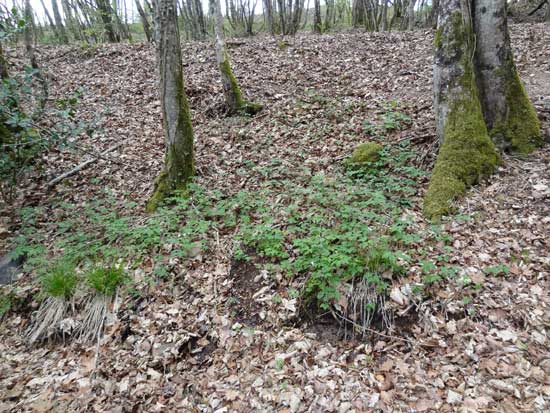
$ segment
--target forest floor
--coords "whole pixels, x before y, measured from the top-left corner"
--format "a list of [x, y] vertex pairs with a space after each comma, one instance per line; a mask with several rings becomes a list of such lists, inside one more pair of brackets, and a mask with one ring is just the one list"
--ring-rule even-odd
[[[299, 288], [299, 280], [271, 277], [264, 269], [233, 259], [233, 232], [207, 234], [211, 248], [170, 259], [163, 276], [152, 275], [160, 253], [131, 269], [136, 294], [123, 294], [116, 303], [96, 358], [96, 345], [53, 342], [30, 348], [23, 337], [32, 310], [36, 309], [38, 285], [32, 271], [4, 289], [19, 298], [19, 303], [0, 323], [0, 411], [30, 411], [351, 412], [384, 411], [423, 412], [541, 412], [550, 410], [550, 352], [548, 332], [550, 320], [550, 150], [547, 146], [524, 158], [505, 156], [497, 173], [489, 181], [469, 191], [443, 229], [450, 238], [447, 260], [460, 268], [460, 277], [433, 284], [422, 302], [409, 302], [404, 285], [419, 281], [419, 266], [409, 268], [404, 281], [394, 282], [395, 323], [388, 329], [375, 329], [366, 337], [343, 337], [343, 329], [326, 317], [302, 321], [291, 288]], [[223, 116], [222, 96], [211, 45], [203, 43], [184, 44], [184, 70], [195, 132], [198, 185], [230, 195], [242, 190], [260, 191], [265, 180], [301, 180], [300, 174], [333, 176], [356, 145], [372, 139], [373, 129], [364, 121], [391, 122], [384, 137], [391, 146], [409, 139], [416, 154], [415, 166], [430, 169], [436, 150], [431, 85], [433, 31], [417, 31], [413, 33], [301, 35], [284, 42], [265, 38], [231, 41], [230, 48], [234, 70], [246, 95], [266, 106], [255, 118]], [[123, 216], [145, 217], [144, 207], [164, 158], [153, 46], [139, 44], [92, 47], [40, 47], [39, 59], [49, 72], [51, 98], [60, 98], [83, 86], [78, 115], [85, 119], [99, 118], [95, 134], [81, 140], [77, 147], [93, 153], [125, 140], [123, 146], [48, 192], [45, 183], [90, 156], [83, 151], [67, 150], [51, 153], [43, 163], [43, 177], [30, 177], [14, 203], [18, 208], [41, 207], [37, 228], [49, 246], [55, 245], [52, 224], [69, 214], [78, 215], [91, 200], [108, 200], [105, 206]], [[550, 27], [542, 23], [511, 26], [517, 66], [541, 117], [547, 138], [550, 125]], [[18, 212], [13, 207], [2, 212], [0, 247], [7, 252], [23, 229]], [[419, 232], [431, 226], [421, 216], [421, 200], [429, 177], [421, 174], [405, 212]], [[436, 243], [428, 254], [440, 254], [442, 247]], [[60, 203], [74, 207], [68, 214], [59, 209]], [[235, 302], [246, 303], [248, 307], [235, 310]]]

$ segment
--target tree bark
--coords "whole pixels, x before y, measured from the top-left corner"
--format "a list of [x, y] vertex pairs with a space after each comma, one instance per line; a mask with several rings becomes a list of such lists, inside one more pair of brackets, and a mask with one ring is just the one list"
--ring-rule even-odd
[[540, 124], [534, 109], [526, 93], [515, 66], [507, 24], [507, 5], [506, 0], [475, 0], [474, 5], [474, 24], [476, 39], [476, 77], [485, 121], [491, 137], [500, 150], [524, 153], [529, 153], [542, 143]]
[[424, 202], [424, 213], [430, 218], [437, 218], [451, 210], [454, 200], [463, 195], [467, 188], [493, 172], [499, 159], [496, 149], [488, 134], [479, 100], [472, 58], [474, 54], [475, 43], [470, 6], [470, 0], [441, 0], [440, 13], [435, 42], [434, 86], [435, 92], [434, 106], [435, 110], [437, 131], [441, 143], [440, 149]]
[[383, 0], [382, 8], [381, 25], [381, 30], [385, 32], [388, 28], [388, 21], [387, 17], [388, 5], [388, 1], [390, 0]]
[[430, 12], [429, 21], [430, 26], [434, 27], [435, 29], [437, 26], [437, 21], [439, 10], [439, 5], [440, 1], [438, 0], [432, 0], [432, 8]]
[[176, 13], [176, 0], [158, 0], [156, 10], [158, 25], [158, 44], [157, 53], [160, 82], [160, 93], [166, 148], [164, 169], [156, 179], [154, 192], [147, 205], [149, 211], [155, 210], [166, 197], [178, 191], [185, 191], [194, 173], [194, 164], [193, 131], [188, 104], [184, 89], [181, 48]]
[[409, 0], [408, 22], [408, 30], [413, 30], [415, 22], [415, 15], [414, 8], [416, 1], [417, 0]]
[[54, 16], [56, 26], [60, 41], [63, 45], [68, 43], [68, 39], [63, 23], [59, 10], [57, 0], [51, 0], [52, 8], [52, 9]]
[[140, 0], [135, 0], [136, 7], [141, 20], [146, 38], [149, 43], [152, 39], [151, 28], [149, 21], [145, 12], [142, 6], [141, 5]]
[[224, 95], [227, 107], [230, 114], [235, 114], [240, 112], [244, 112], [250, 114], [254, 114], [261, 109], [260, 105], [248, 102], [244, 99], [237, 80], [232, 71], [228, 53], [226, 49], [223, 28], [223, 17], [221, 9], [221, 4], [220, 0], [212, 0], [215, 12], [215, 25], [214, 25], [216, 40], [216, 56], [217, 62], [220, 72]]
[[327, 31], [332, 27], [334, 20], [334, 0], [326, 0], [326, 13], [325, 17], [324, 30]]
[[30, 4], [30, 0], [25, 0], [24, 7], [25, 5], [24, 12], [26, 23], [24, 33], [25, 46], [28, 58], [29, 58], [30, 64], [33, 69], [38, 69], [38, 65], [37, 63], [33, 45], [33, 14], [32, 9]]
[[4, 55], [3, 48], [2, 44], [0, 42], [0, 80], [8, 79], [9, 75], [8, 66], [7, 60]]
[[107, 38], [109, 42], [117, 42], [121, 40], [118, 35], [115, 31], [112, 19], [112, 9], [110, 5], [108, 0], [96, 0], [96, 4], [102, 21]]
[[320, 0], [314, 0], [314, 13], [313, 28], [313, 32], [316, 33], [320, 34], [322, 31], [321, 9], [321, 7]]
[[40, 0], [41, 5], [45, 15], [48, 21], [50, 27], [57, 39], [58, 37], [57, 31], [55, 25], [55, 24], [51, 16], [47, 7], [45, 6], [44, 1], [45, 0]]

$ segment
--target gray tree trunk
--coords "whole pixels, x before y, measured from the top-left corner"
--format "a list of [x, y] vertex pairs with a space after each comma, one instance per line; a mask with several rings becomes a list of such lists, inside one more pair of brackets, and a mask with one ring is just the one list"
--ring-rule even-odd
[[475, 52], [476, 64], [476, 77], [485, 120], [490, 134], [494, 142], [500, 150], [528, 153], [541, 143], [540, 125], [533, 107], [527, 96], [517, 72], [514, 61], [507, 24], [507, 5], [506, 0], [475, 0], [474, 5], [474, 25], [477, 43]]
[[326, 0], [326, 13], [325, 18], [324, 29], [325, 31], [329, 30], [332, 26], [334, 21], [334, 0]]
[[151, 42], [152, 40], [151, 26], [149, 22], [148, 18], [142, 6], [141, 5], [140, 0], [135, 0], [136, 7], [141, 20], [146, 38], [148, 42]]
[[441, 0], [440, 11], [435, 44], [434, 84], [435, 94], [434, 106], [435, 110], [437, 131], [441, 143], [440, 150], [431, 178], [429, 187], [424, 202], [424, 213], [430, 218], [437, 218], [451, 210], [454, 201], [465, 193], [467, 188], [493, 172], [499, 159], [495, 147], [488, 134], [478, 96], [473, 61], [475, 47], [470, 6], [470, 0]]
[[176, 13], [176, 0], [158, 0], [156, 10], [158, 29], [157, 57], [159, 70], [161, 106], [166, 147], [165, 163], [164, 169], [156, 179], [154, 192], [147, 205], [149, 211], [155, 210], [163, 199], [177, 191], [185, 191], [190, 180], [194, 174], [194, 163], [193, 132], [188, 104], [184, 89], [181, 48]]
[[415, 22], [415, 15], [414, 8], [416, 1], [417, 0], [409, 0], [408, 22], [408, 30], [413, 30]]
[[59, 34], [59, 38], [61, 43], [66, 44], [68, 43], [68, 39], [63, 23], [59, 10], [57, 0], [51, 0], [52, 8], [53, 13], [58, 34]]
[[322, 30], [321, 7], [320, 0], [314, 0], [314, 11], [313, 28], [313, 32], [319, 34], [323, 31]]
[[25, 26], [24, 35], [25, 46], [28, 58], [33, 69], [38, 69], [38, 65], [37, 63], [33, 45], [33, 14], [31, 5], [29, 0], [25, 0], [24, 7], [24, 11], [25, 19], [27, 23]]
[[230, 113], [237, 113], [244, 104], [241, 92], [236, 79], [232, 71], [231, 66], [225, 44], [223, 29], [223, 17], [221, 9], [221, 4], [220, 0], [213, 0], [215, 9], [215, 25], [214, 25], [216, 41], [216, 56], [217, 62], [220, 72], [221, 78], [226, 104]]
[[229, 113], [234, 114], [239, 112], [243, 112], [253, 115], [261, 109], [260, 105], [246, 101], [243, 97], [237, 80], [232, 71], [229, 56], [226, 49], [223, 28], [223, 17], [221, 9], [221, 4], [220, 0], [212, 0], [215, 13], [215, 25], [214, 25], [216, 40], [216, 56], [217, 62], [220, 72], [223, 90], [226, 103]]
[[58, 35], [56, 29], [55, 24], [51, 16], [47, 7], [45, 6], [44, 1], [45, 0], [40, 0], [41, 5], [45, 15], [47, 19], [51, 29], [56, 37], [57, 39]]
[[388, 5], [388, 1], [390, 0], [383, 0], [382, 8], [381, 25], [381, 30], [385, 32], [388, 28], [388, 21], [387, 17]]

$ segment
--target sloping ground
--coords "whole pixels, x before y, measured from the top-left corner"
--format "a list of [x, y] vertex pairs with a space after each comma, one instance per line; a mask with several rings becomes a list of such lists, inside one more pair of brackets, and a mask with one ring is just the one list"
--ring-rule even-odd
[[[292, 299], [273, 300], [277, 289], [247, 268], [231, 265], [231, 240], [221, 233], [219, 247], [204, 257], [194, 257], [190, 266], [176, 266], [172, 279], [146, 288], [139, 299], [127, 299], [101, 342], [96, 368], [95, 347], [55, 344], [28, 349], [21, 337], [29, 316], [21, 311], [10, 315], [0, 326], [0, 411], [214, 411], [363, 412], [379, 408], [385, 411], [546, 411], [550, 406], [549, 306], [550, 152], [546, 147], [525, 159], [506, 158], [503, 166], [487, 185], [473, 189], [462, 203], [457, 218], [447, 223], [454, 249], [450, 258], [473, 283], [465, 287], [452, 282], [434, 288], [432, 299], [419, 305], [417, 319], [402, 320], [392, 332], [375, 333], [369, 341], [341, 340], [330, 325], [294, 326], [287, 321], [297, 314]], [[383, 111], [388, 102], [400, 101], [400, 108], [414, 119], [410, 128], [395, 134], [390, 139], [411, 138], [421, 143], [420, 152], [430, 150], [434, 132], [431, 108], [431, 31], [388, 35], [350, 34], [296, 37], [286, 47], [268, 38], [234, 43], [231, 51], [236, 73], [248, 95], [268, 108], [254, 119], [220, 117], [221, 95], [210, 46], [196, 43], [184, 46], [185, 69], [196, 134], [199, 183], [228, 193], [257, 187], [275, 158], [283, 166], [274, 172], [284, 174], [305, 163], [313, 172], [331, 173], [356, 144], [366, 140], [362, 122]], [[60, 97], [79, 86], [85, 87], [80, 116], [89, 119], [109, 108], [101, 117], [99, 131], [88, 145], [96, 151], [127, 138], [125, 146], [109, 156], [118, 162], [102, 161], [47, 194], [44, 189], [45, 179], [31, 179], [18, 201], [20, 205], [46, 204], [60, 199], [77, 205], [109, 188], [120, 202], [133, 199], [139, 205], [123, 212], [141, 214], [153, 179], [162, 164], [162, 135], [159, 125], [159, 103], [155, 91], [154, 52], [148, 45], [115, 46], [89, 50], [52, 48], [41, 54], [53, 80], [52, 93]], [[513, 26], [513, 40], [520, 72], [548, 128], [550, 53], [550, 32], [547, 25]], [[236, 293], [253, 299], [255, 311], [265, 323], [231, 318], [229, 300]], [[81, 160], [79, 156], [66, 152], [51, 155], [45, 167], [50, 179]], [[421, 218], [419, 197], [410, 212], [420, 229], [429, 225]], [[151, 270], [147, 263], [132, 275], [139, 281]], [[26, 278], [18, 282], [24, 292], [31, 289]], [[483, 272], [505, 264], [509, 271]], [[464, 289], [476, 290], [465, 298]], [[18, 232], [15, 219], [10, 231]]]

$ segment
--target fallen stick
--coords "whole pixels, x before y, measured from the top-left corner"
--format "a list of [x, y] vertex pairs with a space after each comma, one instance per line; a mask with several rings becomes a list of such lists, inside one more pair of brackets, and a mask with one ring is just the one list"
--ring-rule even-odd
[[117, 149], [125, 143], [125, 141], [123, 141], [107, 149], [103, 152], [81, 163], [70, 170], [66, 172], [51, 180], [46, 184], [47, 190], [49, 190], [58, 183], [64, 179], [73, 175], [84, 169], [90, 165], [94, 163], [100, 159], [105, 155]]
[[543, 0], [539, 5], [528, 14], [528, 16], [530, 16], [534, 14], [540, 9], [547, 3], [547, 0]]

